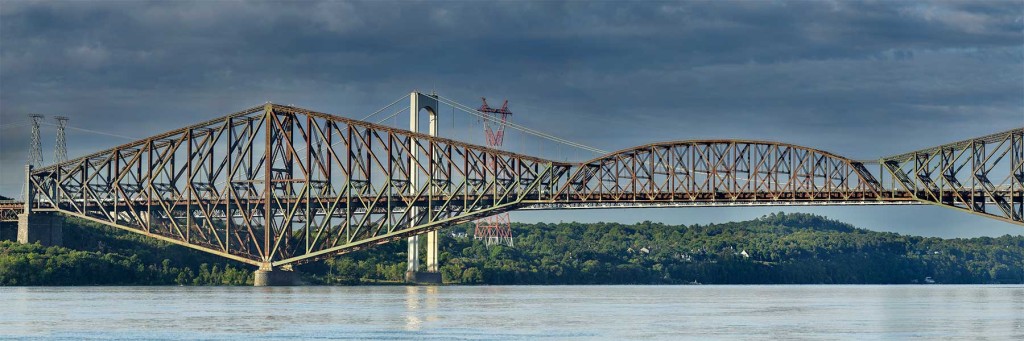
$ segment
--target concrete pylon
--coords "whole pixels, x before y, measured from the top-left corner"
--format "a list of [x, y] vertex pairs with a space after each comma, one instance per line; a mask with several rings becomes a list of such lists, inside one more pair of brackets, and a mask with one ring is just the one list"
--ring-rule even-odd
[[[419, 248], [420, 236], [408, 237], [406, 282], [419, 283], [441, 283], [438, 262], [438, 240], [439, 236], [437, 231], [433, 231], [426, 234], [427, 249], [426, 262], [426, 271], [421, 271], [419, 255]], [[438, 101], [435, 96], [427, 95], [415, 91], [410, 94], [410, 131], [419, 133], [419, 112], [425, 108], [429, 115], [429, 136], [437, 136], [437, 123]], [[412, 171], [410, 175], [410, 194], [415, 194], [415, 189], [420, 182], [418, 172]], [[419, 158], [419, 150], [415, 146], [416, 142], [415, 138], [410, 138], [411, 161]], [[418, 216], [420, 208], [411, 208], [413, 217]], [[409, 227], [413, 227], [418, 223], [412, 220]], [[416, 169], [415, 164], [410, 164], [410, 170]]]
[[63, 217], [56, 213], [52, 212], [34, 212], [32, 208], [34, 203], [34, 194], [35, 190], [31, 182], [31, 173], [33, 169], [33, 165], [27, 165], [25, 178], [26, 184], [23, 195], [25, 202], [23, 213], [17, 215], [18, 219], [16, 240], [21, 244], [39, 243], [44, 246], [63, 246]]

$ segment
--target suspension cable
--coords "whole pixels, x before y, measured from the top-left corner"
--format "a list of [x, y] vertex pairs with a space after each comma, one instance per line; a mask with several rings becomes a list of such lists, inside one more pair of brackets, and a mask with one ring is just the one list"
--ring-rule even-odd
[[370, 114], [363, 118], [361, 121], [366, 121], [370, 119], [372, 117], [400, 102], [404, 100], [409, 98], [409, 94], [399, 98], [386, 106], [385, 106]]
[[32, 123], [28, 122], [17, 122], [15, 123], [11, 123], [0, 125], [0, 129], [4, 129], [13, 128], [30, 125]]
[[[505, 122], [506, 126], [520, 131], [526, 133], [542, 138], [597, 154], [607, 154], [608, 152], [597, 148], [568, 140], [530, 128], [511, 122]], [[481, 114], [476, 110], [448, 98], [438, 95], [438, 99], [447, 104], [453, 107], [482, 119], [500, 124], [502, 122], [497, 118]]]
[[397, 115], [409, 109], [409, 107], [405, 107], [386, 117], [385, 118], [378, 121], [377, 124], [382, 124], [386, 121], [393, 118]]
[[[608, 152], [600, 149], [572, 141], [530, 128], [514, 123], [505, 121], [506, 126], [525, 133], [548, 140], [575, 148], [598, 154], [607, 154]], [[501, 123], [497, 118], [491, 117], [480, 113], [474, 109], [448, 98], [437, 95], [438, 100], [450, 106], [454, 109], [457, 109], [481, 119], [490, 121], [494, 123]], [[138, 138], [121, 135], [97, 130], [89, 129], [68, 125], [66, 128], [83, 132], [131, 140], [138, 140]], [[385, 110], [406, 99], [408, 99], [409, 95], [405, 95], [372, 113], [363, 118], [363, 122], [379, 114]], [[405, 107], [376, 122], [380, 124], [395, 117], [409, 108]], [[10, 123], [0, 126], [3, 129], [16, 127], [29, 124], [28, 122], [17, 122], [15, 123]], [[56, 127], [57, 125], [45, 122], [39, 122], [43, 125]], [[341, 140], [330, 145], [334, 146], [341, 142]], [[307, 147], [306, 146], [299, 147], [303, 149]]]

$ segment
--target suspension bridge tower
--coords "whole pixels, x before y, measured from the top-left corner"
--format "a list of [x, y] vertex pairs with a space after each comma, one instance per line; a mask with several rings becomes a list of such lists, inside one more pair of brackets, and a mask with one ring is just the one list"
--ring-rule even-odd
[[[438, 253], [439, 235], [437, 229], [426, 233], [426, 263], [425, 269], [421, 268], [420, 259], [420, 234], [407, 238], [407, 262], [406, 281], [411, 283], [440, 284], [441, 280], [438, 261]], [[437, 136], [437, 124], [439, 103], [436, 95], [426, 95], [415, 91], [410, 94], [410, 131], [415, 132], [420, 132], [420, 111], [426, 111], [429, 116], [429, 136]], [[416, 146], [416, 138], [410, 138], [409, 147], [410, 159], [409, 170], [414, 169], [420, 157], [420, 150]], [[416, 195], [416, 187], [422, 181], [431, 181], [438, 174], [428, 174], [430, 179], [420, 179], [418, 172], [410, 172], [409, 185], [411, 195]], [[420, 220], [424, 220], [426, 212], [420, 208], [411, 208], [411, 217], [408, 227], [412, 228], [420, 224]], [[429, 189], [433, 192], [439, 189], [431, 185]]]
[[[475, 221], [474, 239], [484, 240], [487, 246], [503, 244], [509, 246], [514, 246], [509, 214], [507, 212], [498, 214]], [[512, 113], [508, 108], [508, 100], [505, 100], [501, 108], [491, 108], [486, 101], [486, 98], [482, 98], [482, 106], [476, 110], [485, 115], [484, 124], [486, 143], [489, 148], [501, 149], [503, 144], [505, 128]], [[495, 161], [490, 160], [491, 164]], [[494, 165], [488, 165], [489, 168]]]

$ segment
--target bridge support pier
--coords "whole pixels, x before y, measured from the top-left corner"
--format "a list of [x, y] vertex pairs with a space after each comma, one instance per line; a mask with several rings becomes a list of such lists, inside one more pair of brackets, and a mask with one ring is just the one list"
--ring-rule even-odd
[[280, 267], [276, 268], [270, 267], [260, 267], [262, 268], [254, 272], [254, 286], [258, 287], [271, 286], [296, 286], [302, 284], [299, 277], [299, 273], [290, 267]]
[[442, 284], [442, 280], [440, 272], [420, 271], [407, 271], [405, 277], [407, 283], [415, 284], [436, 285]]
[[50, 212], [18, 213], [17, 236], [17, 241], [22, 244], [39, 243], [44, 246], [61, 246], [63, 243], [63, 227], [64, 219], [58, 214]]

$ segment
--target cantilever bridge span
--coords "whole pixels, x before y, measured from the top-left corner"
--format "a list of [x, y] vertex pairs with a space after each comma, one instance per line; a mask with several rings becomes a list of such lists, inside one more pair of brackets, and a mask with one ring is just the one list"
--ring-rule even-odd
[[775, 142], [735, 140], [694, 140], [652, 144], [619, 151], [580, 163], [556, 162], [284, 105], [266, 104], [65, 162], [28, 171], [27, 212], [53, 212], [83, 218], [215, 254], [267, 269], [308, 262], [511, 210], [524, 209], [755, 205], [885, 205], [934, 203], [1024, 226], [1024, 127], [869, 162], [856, 161], [816, 149]]

